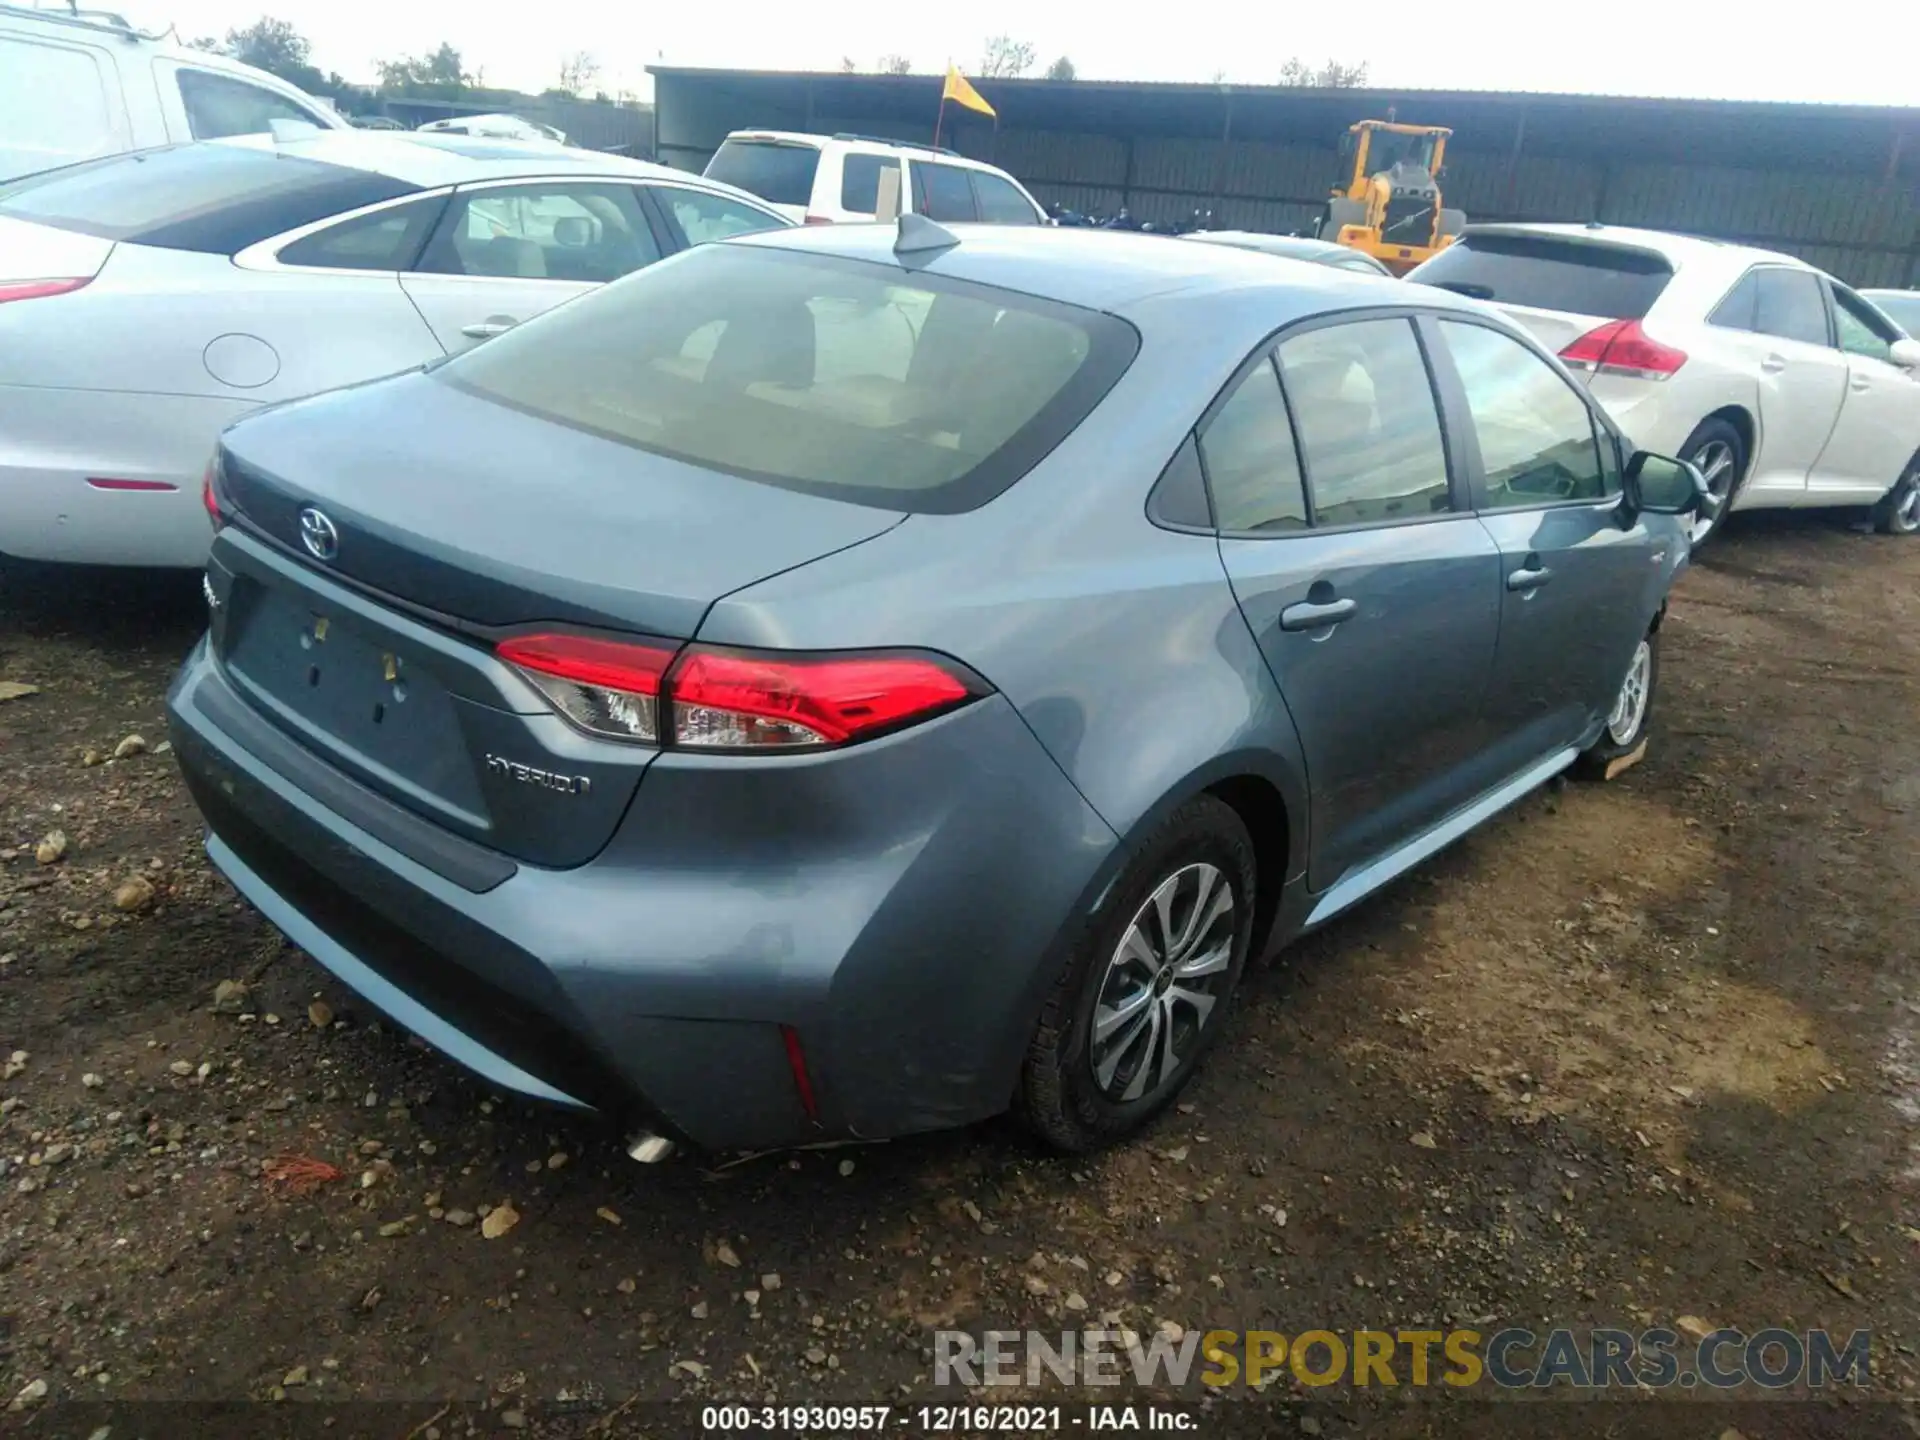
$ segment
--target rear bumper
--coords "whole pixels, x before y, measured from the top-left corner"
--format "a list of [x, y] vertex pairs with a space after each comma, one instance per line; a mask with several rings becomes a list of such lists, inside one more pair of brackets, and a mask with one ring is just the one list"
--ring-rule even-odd
[[[322, 791], [229, 719], [238, 699], [203, 643], [188, 660], [169, 695], [170, 728], [185, 776], [208, 821], [210, 857], [269, 920], [369, 1002], [493, 1084], [537, 1098], [662, 1127], [705, 1148], [763, 1147], [850, 1136], [877, 1138], [967, 1123], [1005, 1109], [1043, 993], [1115, 856], [1116, 840], [998, 695], [905, 733], [837, 754], [755, 761], [666, 753], [652, 766], [619, 832], [592, 863], [566, 871], [520, 864], [470, 845], [489, 865], [376, 838], [371, 792]], [[819, 1116], [808, 1118], [787, 1059], [782, 1025], [801, 1036]]]

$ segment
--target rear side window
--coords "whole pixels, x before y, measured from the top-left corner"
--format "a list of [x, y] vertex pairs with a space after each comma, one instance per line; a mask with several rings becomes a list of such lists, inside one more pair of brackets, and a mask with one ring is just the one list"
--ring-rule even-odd
[[432, 371], [441, 380], [531, 414], [674, 458], [763, 482], [890, 509], [946, 514], [975, 507], [1013, 483], [1081, 423], [1132, 360], [1139, 340], [1130, 326], [1111, 316], [987, 287], [881, 265], [737, 244], [695, 247], [618, 285], [530, 321]]
[[1409, 279], [1486, 301], [1614, 319], [1643, 319], [1673, 277], [1669, 263], [1654, 254], [1612, 245], [1519, 235], [1467, 235], [1412, 272]]
[[1709, 315], [1709, 323], [1718, 327], [1746, 331], [1754, 331], [1759, 283], [1759, 272], [1749, 270]]
[[1825, 303], [1819, 278], [1812, 272], [1776, 267], [1756, 271], [1757, 284], [1754, 329], [1760, 333], [1811, 345], [1828, 346], [1829, 340]]
[[1297, 422], [1315, 523], [1324, 526], [1393, 522], [1437, 513], [1450, 509], [1448, 468], [1432, 385], [1411, 323], [1404, 319], [1382, 319], [1330, 325], [1285, 340], [1277, 352], [1288, 399]]
[[816, 146], [778, 142], [726, 140], [710, 160], [704, 172], [707, 177], [748, 191], [772, 203], [803, 207], [810, 204], [820, 155]]
[[310, 234], [280, 249], [277, 258], [282, 265], [374, 271], [399, 271], [411, 268], [446, 203], [444, 197], [429, 199], [390, 207]]
[[1287, 409], [1271, 360], [1264, 359], [1247, 373], [1200, 433], [1199, 442], [1217, 525], [1223, 531], [1248, 533], [1298, 530], [1308, 523], [1304, 487]]
[[419, 262], [421, 272], [604, 284], [659, 259], [661, 253], [632, 188], [614, 183], [537, 182], [460, 192], [453, 197], [447, 217]]
[[972, 181], [981, 221], [1004, 224], [1038, 224], [1038, 218], [1033, 207], [1013, 184], [999, 176], [984, 171], [973, 171]]
[[901, 164], [897, 158], [866, 154], [845, 154], [842, 160], [841, 208], [851, 212], [870, 215], [877, 211], [879, 178], [883, 171], [898, 173]]
[[164, 148], [113, 156], [27, 177], [0, 186], [0, 214], [117, 241], [228, 255], [264, 239], [329, 217], [416, 192], [419, 187], [384, 175], [313, 161], [263, 147], [241, 144], [207, 144]]
[[916, 211], [932, 219], [943, 221], [971, 221], [977, 218], [972, 189], [967, 171], [959, 167], [915, 160], [912, 167]]
[[203, 140], [269, 132], [273, 121], [282, 120], [319, 125], [313, 113], [267, 88], [225, 75], [185, 67], [176, 74], [192, 137]]

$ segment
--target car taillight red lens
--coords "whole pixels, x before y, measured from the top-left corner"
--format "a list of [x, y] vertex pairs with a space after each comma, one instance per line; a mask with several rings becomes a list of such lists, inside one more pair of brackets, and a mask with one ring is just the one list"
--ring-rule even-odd
[[510, 638], [495, 649], [500, 658], [517, 667], [572, 723], [584, 730], [613, 739], [658, 743], [660, 735], [658, 720], [661, 682], [675, 651], [671, 645], [617, 641], [567, 634], [538, 634]]
[[1688, 358], [1685, 352], [1647, 337], [1638, 320], [1624, 319], [1609, 322], [1580, 337], [1560, 352], [1560, 358], [1571, 368], [1649, 379], [1666, 379], [1681, 368]]
[[213, 527], [217, 530], [225, 523], [221, 509], [217, 486], [220, 467], [218, 457], [210, 461], [204, 473], [202, 491], [203, 505]]
[[47, 279], [23, 282], [10, 282], [0, 283], [0, 303], [38, 298], [44, 298], [71, 292], [87, 285], [92, 277], [75, 277], [73, 278]]
[[959, 704], [973, 694], [964, 681], [932, 660], [918, 657], [857, 656], [792, 659], [693, 648], [678, 661], [670, 677], [674, 745], [691, 748], [737, 750], [789, 749], [841, 744]]
[[941, 713], [981, 694], [977, 684], [933, 658], [914, 655], [858, 654], [796, 657], [691, 646], [675, 659], [672, 642], [627, 642], [561, 634], [515, 636], [497, 646], [497, 654], [520, 670], [576, 726], [600, 736], [707, 751], [758, 752], [815, 749], [846, 744]]

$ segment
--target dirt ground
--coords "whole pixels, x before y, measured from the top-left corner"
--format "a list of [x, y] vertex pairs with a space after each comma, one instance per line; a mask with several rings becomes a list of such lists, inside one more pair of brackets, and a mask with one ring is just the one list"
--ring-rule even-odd
[[[51, 1435], [152, 1434], [188, 1415], [184, 1433], [274, 1431], [288, 1415], [325, 1416], [311, 1433], [428, 1437], [565, 1428], [656, 1434], [700, 1428], [686, 1401], [928, 1398], [934, 1327], [1307, 1328], [1711, 1324], [1874, 1330], [1872, 1385], [1839, 1397], [1739, 1412], [1723, 1402], [1499, 1405], [1474, 1397], [1296, 1390], [1228, 1400], [1273, 1435], [1487, 1434], [1516, 1421], [1570, 1435], [1910, 1435], [1920, 1358], [1920, 544], [1862, 535], [1846, 515], [1737, 521], [1684, 581], [1670, 614], [1649, 759], [1611, 785], [1545, 791], [1248, 981], [1231, 1033], [1183, 1105], [1142, 1142], [1081, 1164], [1039, 1157], [1009, 1126], [857, 1150], [636, 1167], [601, 1130], [500, 1098], [369, 1014], [245, 907], [202, 859], [198, 821], [162, 743], [164, 684], [202, 624], [196, 580], [14, 569], [0, 583], [0, 678], [40, 689], [0, 703], [0, 1058], [26, 1051], [0, 1090], [0, 1403], [43, 1380], [47, 1399], [0, 1416], [0, 1427]], [[291, 1155], [334, 1167], [308, 1191], [273, 1160]], [[505, 1203], [519, 1222], [490, 1240], [479, 1212]], [[65, 856], [42, 865], [35, 847], [58, 829]], [[133, 1402], [248, 1402], [225, 1412]], [[223, 979], [248, 992], [215, 1008]]]

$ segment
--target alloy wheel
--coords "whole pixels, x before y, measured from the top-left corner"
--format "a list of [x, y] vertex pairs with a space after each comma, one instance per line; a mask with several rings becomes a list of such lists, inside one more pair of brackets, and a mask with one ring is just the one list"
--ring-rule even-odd
[[1231, 970], [1236, 933], [1235, 896], [1232, 883], [1215, 865], [1193, 862], [1165, 878], [1137, 910], [1109, 961], [1093, 1011], [1088, 1057], [1099, 1092], [1112, 1103], [1131, 1103], [1172, 1083], [1198, 1049], [1199, 1036], [1214, 1014], [1222, 985]]
[[1920, 531], [1920, 465], [1916, 465], [1905, 474], [1895, 488], [1895, 492], [1890, 502], [1890, 529], [1899, 534], [1910, 534]]
[[1616, 745], [1625, 745], [1637, 734], [1644, 721], [1650, 698], [1652, 659], [1651, 642], [1643, 637], [1635, 649], [1627, 674], [1609, 718], [1607, 728], [1609, 739]]
[[1700, 471], [1715, 502], [1711, 514], [1697, 517], [1693, 526], [1692, 538], [1696, 544], [1707, 536], [1724, 517], [1736, 478], [1736, 459], [1732, 446], [1724, 440], [1711, 440], [1699, 448], [1689, 460]]

